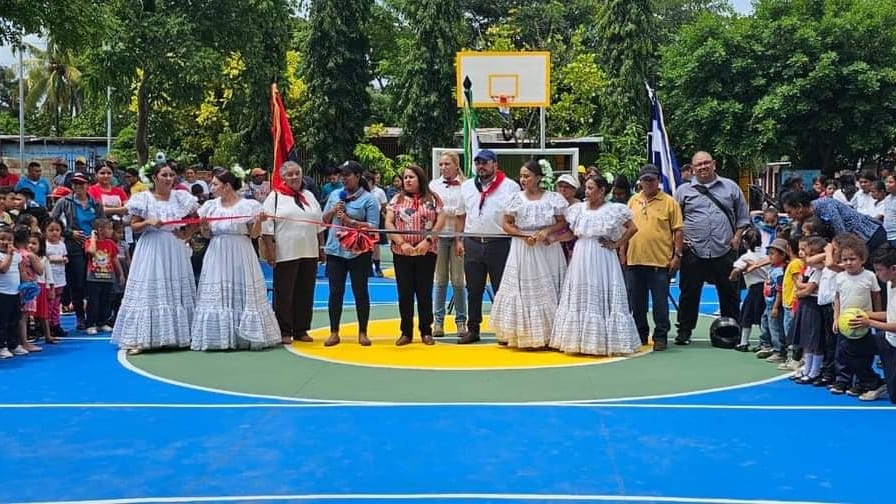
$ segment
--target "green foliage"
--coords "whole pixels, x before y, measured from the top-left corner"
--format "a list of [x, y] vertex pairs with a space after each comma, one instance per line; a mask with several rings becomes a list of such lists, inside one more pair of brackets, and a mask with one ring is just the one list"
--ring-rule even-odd
[[[576, 54], [571, 61], [561, 66], [555, 63], [556, 71], [552, 72], [552, 106], [548, 111], [549, 130], [550, 135], [582, 136], [591, 135], [600, 129], [600, 98], [606, 91], [608, 80], [605, 73], [599, 66], [595, 54], [584, 51], [578, 41], [581, 37], [575, 37], [574, 45]], [[592, 111], [590, 114], [582, 111]]]
[[453, 145], [458, 118], [458, 111], [454, 94], [455, 82], [454, 57], [459, 48], [459, 35], [456, 29], [456, 21], [461, 15], [460, 4], [455, 0], [421, 0], [410, 4], [407, 13], [414, 35], [414, 41], [403, 62], [402, 73], [398, 79], [400, 120], [402, 131], [401, 142], [408, 146], [411, 155], [424, 167], [431, 162], [431, 147]]
[[18, 114], [14, 115], [7, 111], [0, 111], [0, 134], [5, 134], [7, 135], [19, 133], [19, 125]]
[[865, 0], [763, 0], [757, 3], [755, 15], [744, 19], [705, 15], [683, 30], [675, 42], [662, 53], [662, 79], [668, 123], [673, 142], [680, 143], [685, 151], [709, 150], [733, 166], [743, 166], [758, 156], [769, 160], [789, 155], [797, 167], [820, 168], [829, 174], [838, 167], [853, 166], [859, 161], [884, 155], [896, 140], [896, 127], [892, 120], [896, 107], [896, 2]]
[[649, 103], [644, 83], [650, 80], [651, 71], [650, 64], [654, 56], [654, 45], [650, 35], [655, 27], [651, 11], [650, 0], [607, 0], [598, 11], [592, 37], [598, 57], [609, 79], [609, 83], [603, 98], [603, 132], [612, 136], [621, 136], [630, 122], [645, 120], [649, 113]]
[[636, 176], [646, 160], [646, 130], [640, 124], [632, 123], [625, 127], [621, 134], [605, 136], [601, 152], [598, 157], [597, 164], [603, 173], [611, 173], [615, 176], [622, 175], [632, 178]]
[[66, 47], [75, 47], [103, 33], [104, 21], [95, 8], [95, 0], [0, 0], [0, 44], [10, 44], [18, 42], [21, 34], [42, 33], [49, 34]]
[[379, 148], [374, 145], [367, 143], [360, 143], [355, 146], [353, 157], [367, 169], [373, 171], [379, 172], [382, 176], [384, 180], [389, 180], [396, 172], [396, 166], [394, 161], [386, 156]]
[[370, 100], [367, 90], [371, 77], [368, 60], [369, 42], [364, 26], [370, 12], [372, 0], [312, 0], [309, 19], [310, 29], [306, 45], [302, 71], [303, 80], [307, 85], [308, 100], [303, 110], [302, 139], [310, 156], [309, 173], [318, 172], [350, 157], [359, 141], [363, 138], [364, 128], [369, 116]]

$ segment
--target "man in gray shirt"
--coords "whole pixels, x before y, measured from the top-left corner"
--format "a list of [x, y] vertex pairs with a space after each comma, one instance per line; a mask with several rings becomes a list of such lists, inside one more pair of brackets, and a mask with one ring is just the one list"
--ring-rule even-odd
[[748, 206], [740, 188], [734, 181], [716, 175], [716, 164], [709, 153], [700, 151], [693, 156], [691, 165], [694, 175], [690, 184], [679, 186], [675, 197], [682, 209], [685, 246], [682, 255], [680, 274], [680, 290], [678, 318], [678, 329], [675, 345], [689, 345], [697, 320], [703, 286], [708, 282], [715, 285], [718, 292], [721, 315], [739, 320], [739, 293], [736, 284], [731, 282], [728, 278], [739, 250], [742, 230], [750, 224]]

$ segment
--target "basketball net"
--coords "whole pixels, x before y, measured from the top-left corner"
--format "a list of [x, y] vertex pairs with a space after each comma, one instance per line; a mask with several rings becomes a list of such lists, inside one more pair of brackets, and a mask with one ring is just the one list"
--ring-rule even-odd
[[510, 106], [514, 98], [514, 97], [509, 95], [501, 94], [502, 95], [491, 96], [494, 102], [498, 104], [498, 111], [501, 116], [505, 122], [511, 121]]

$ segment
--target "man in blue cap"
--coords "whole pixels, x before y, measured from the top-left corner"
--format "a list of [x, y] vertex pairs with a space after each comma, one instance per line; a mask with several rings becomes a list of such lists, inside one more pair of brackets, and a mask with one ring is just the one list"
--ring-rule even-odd
[[469, 236], [456, 239], [456, 252], [463, 256], [468, 298], [468, 315], [466, 332], [458, 328], [458, 344], [469, 344], [480, 340], [480, 325], [482, 321], [482, 304], [487, 278], [490, 280], [494, 294], [498, 292], [510, 247], [510, 237], [506, 236], [501, 226], [507, 199], [520, 190], [519, 185], [499, 170], [497, 156], [493, 151], [485, 149], [478, 152], [474, 159], [477, 176], [461, 184], [462, 207], [457, 209], [456, 229], [461, 230]]

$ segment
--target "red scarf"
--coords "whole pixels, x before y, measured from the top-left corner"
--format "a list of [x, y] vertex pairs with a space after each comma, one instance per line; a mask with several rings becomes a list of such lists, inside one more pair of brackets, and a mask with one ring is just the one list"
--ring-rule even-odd
[[480, 193], [479, 210], [481, 211], [484, 205], [486, 198], [497, 189], [506, 177], [503, 171], [497, 169], [494, 178], [494, 179], [487, 189], [483, 191], [481, 183], [477, 177], [475, 184]]
[[445, 180], [443, 181], [446, 187], [456, 186], [460, 186], [460, 182], [456, 177], [455, 179], [449, 180]]
[[284, 182], [281, 181], [278, 185], [275, 190], [280, 193], [286, 196], [290, 196], [297, 199], [301, 204], [303, 208], [309, 204], [302, 191], [296, 192]]

